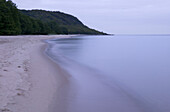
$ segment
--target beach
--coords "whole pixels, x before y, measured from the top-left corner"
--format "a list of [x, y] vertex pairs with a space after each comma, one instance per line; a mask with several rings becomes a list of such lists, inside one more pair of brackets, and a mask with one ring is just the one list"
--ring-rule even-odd
[[[47, 45], [42, 41], [46, 39], [57, 38], [67, 38], [71, 36], [58, 35], [56, 36], [1, 36], [0, 39], [0, 112], [48, 112], [53, 105], [52, 103], [54, 103], [57, 97], [57, 90], [62, 87], [63, 83], [67, 83], [67, 79], [63, 76], [61, 76], [60, 69], [51, 61], [46, 57], [44, 52]], [[61, 102], [59, 99], [57, 101]]]
[[48, 35], [44, 36], [32, 35], [26, 36], [0, 36], [0, 112], [107, 112], [157, 112], [169, 112], [170, 109], [168, 105], [169, 104], [169, 76], [170, 70], [169, 53], [170, 40], [169, 36], [127, 36], [129, 35], [121, 36], [93, 36], [62, 35]]

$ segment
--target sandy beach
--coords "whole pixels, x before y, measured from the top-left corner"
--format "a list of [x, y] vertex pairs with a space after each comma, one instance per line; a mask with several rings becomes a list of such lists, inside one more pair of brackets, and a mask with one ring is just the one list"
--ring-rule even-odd
[[53, 38], [62, 38], [71, 37], [69, 36], [59, 35], [57, 36], [1, 36], [0, 39], [0, 112], [47, 112], [51, 109], [52, 109], [53, 104], [52, 104], [57, 97], [57, 90], [61, 88], [63, 84], [63, 83], [67, 83], [67, 79], [63, 76], [60, 75], [62, 71], [60, 71], [59, 67], [51, 61], [45, 55], [44, 50], [46, 46], [46, 45], [42, 40]]

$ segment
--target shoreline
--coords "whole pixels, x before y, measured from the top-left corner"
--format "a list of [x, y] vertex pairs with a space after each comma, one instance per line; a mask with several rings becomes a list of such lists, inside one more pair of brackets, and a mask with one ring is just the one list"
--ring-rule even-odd
[[[80, 65], [71, 61], [66, 59], [66, 66], [63, 67], [55, 62], [56, 60], [52, 58], [52, 55], [48, 55], [46, 51], [48, 50], [49, 46], [44, 40], [62, 38], [69, 38], [73, 36], [58, 35], [52, 36], [20, 36], [0, 37], [0, 92], [0, 112], [69, 112], [85, 112], [89, 111], [98, 112], [103, 112], [106, 110], [109, 112], [116, 110], [117, 112], [121, 112], [125, 110], [129, 112], [143, 112], [147, 110], [143, 104], [137, 101], [130, 96], [115, 84], [114, 86], [110, 86], [104, 79], [100, 77], [100, 73], [96, 72], [89, 68]], [[53, 49], [56, 51], [59, 49]], [[57, 59], [61, 59], [58, 56]]]
[[[0, 101], [1, 99], [0, 108], [0, 112], [49, 112], [47, 111], [53, 112], [52, 108], [58, 104], [58, 109], [65, 108], [66, 104], [63, 102], [62, 104], [62, 98], [60, 98], [60, 94], [64, 94], [64, 92], [60, 93], [59, 91], [65, 86], [69, 84], [66, 76], [62, 76], [63, 72], [58, 65], [53, 62], [48, 58], [44, 52], [45, 46], [48, 46], [42, 40], [54, 38], [68, 38], [71, 36], [55, 35], [57, 36], [36, 36], [35, 37], [29, 36], [2, 36], [0, 38], [0, 46], [3, 51], [0, 52], [1, 55], [0, 60], [3, 60], [4, 62], [1, 61], [0, 83]], [[5, 66], [3, 65], [8, 62], [8, 65]], [[7, 91], [3, 89], [8, 88]], [[7, 76], [5, 72], [8, 72]]]
[[[65, 51], [67, 51], [67, 48], [71, 48], [73, 47], [69, 46], [72, 40], [68, 41], [70, 39], [68, 39], [66, 43], [65, 43], [61, 41], [57, 43], [60, 44], [55, 46], [55, 40], [54, 43], [50, 41], [49, 43], [51, 48], [47, 50], [47, 53], [51, 59], [51, 60], [60, 65], [60, 68], [65, 71], [69, 73], [68, 75], [72, 75], [69, 78], [70, 83], [69, 85], [69, 89], [67, 93], [67, 94], [62, 101], [64, 100], [66, 102], [67, 106], [69, 112], [105, 112], [107, 109], [107, 112], [112, 112], [113, 110], [119, 112], [125, 111], [130, 112], [147, 112], [151, 110], [151, 109], [138, 99], [133, 96], [133, 94], [129, 94], [129, 92], [126, 92], [122, 87], [121, 89], [121, 84], [117, 83], [113, 80], [108, 80], [109, 77], [105, 77], [104, 71], [103, 73], [100, 73], [96, 68], [96, 70], [90, 67], [89, 67], [82, 63], [79, 63], [79, 61], [75, 61], [76, 57], [75, 56], [73, 60], [68, 57], [69, 56], [73, 56], [68, 54], [67, 56], [63, 55]], [[63, 49], [63, 54], [60, 50], [60, 47], [62, 51]], [[66, 112], [64, 111], [58, 111], [61, 112]], [[113, 83], [109, 82], [113, 81]]]

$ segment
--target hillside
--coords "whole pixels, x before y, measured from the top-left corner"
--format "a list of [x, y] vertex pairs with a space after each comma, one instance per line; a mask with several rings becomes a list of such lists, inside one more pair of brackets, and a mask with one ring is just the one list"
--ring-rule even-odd
[[25, 10], [21, 10], [17, 9], [16, 4], [14, 4], [11, 0], [5, 1], [7, 0], [0, 0], [0, 35], [18, 35], [22, 34], [26, 35], [33, 34], [104, 34], [104, 33], [91, 29], [86, 26], [80, 21], [75, 17], [71, 15], [59, 12], [50, 11], [40, 10], [28, 10], [30, 11]]
[[71, 15], [56, 11], [52, 11], [38, 10], [20, 10], [21, 14], [22, 12], [23, 14], [35, 19], [39, 20], [51, 27], [51, 29], [54, 29], [54, 31], [50, 33], [58, 33], [79, 34], [104, 34], [104, 33], [97, 31], [93, 29], [91, 29], [86, 26], [80, 21], [75, 17]]
[[60, 25], [82, 25], [84, 24], [75, 17], [71, 15], [67, 14], [57, 11], [53, 11], [37, 10], [21, 10], [19, 11], [26, 15], [32, 17], [36, 19], [38, 19], [44, 22], [49, 22], [54, 21], [58, 23]]

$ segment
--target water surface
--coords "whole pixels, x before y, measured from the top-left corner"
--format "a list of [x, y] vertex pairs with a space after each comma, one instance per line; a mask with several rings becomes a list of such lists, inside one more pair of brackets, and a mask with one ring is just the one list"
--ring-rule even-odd
[[56, 63], [60, 65], [63, 69], [69, 72], [71, 76], [72, 85], [68, 96], [65, 97], [65, 99], [68, 103], [68, 112], [114, 112], [112, 111], [121, 112], [170, 112], [170, 45], [170, 36], [166, 35], [117, 35], [115, 36], [82, 36], [65, 39], [59, 39], [49, 40], [48, 42], [50, 46], [47, 53], [54, 59]]

